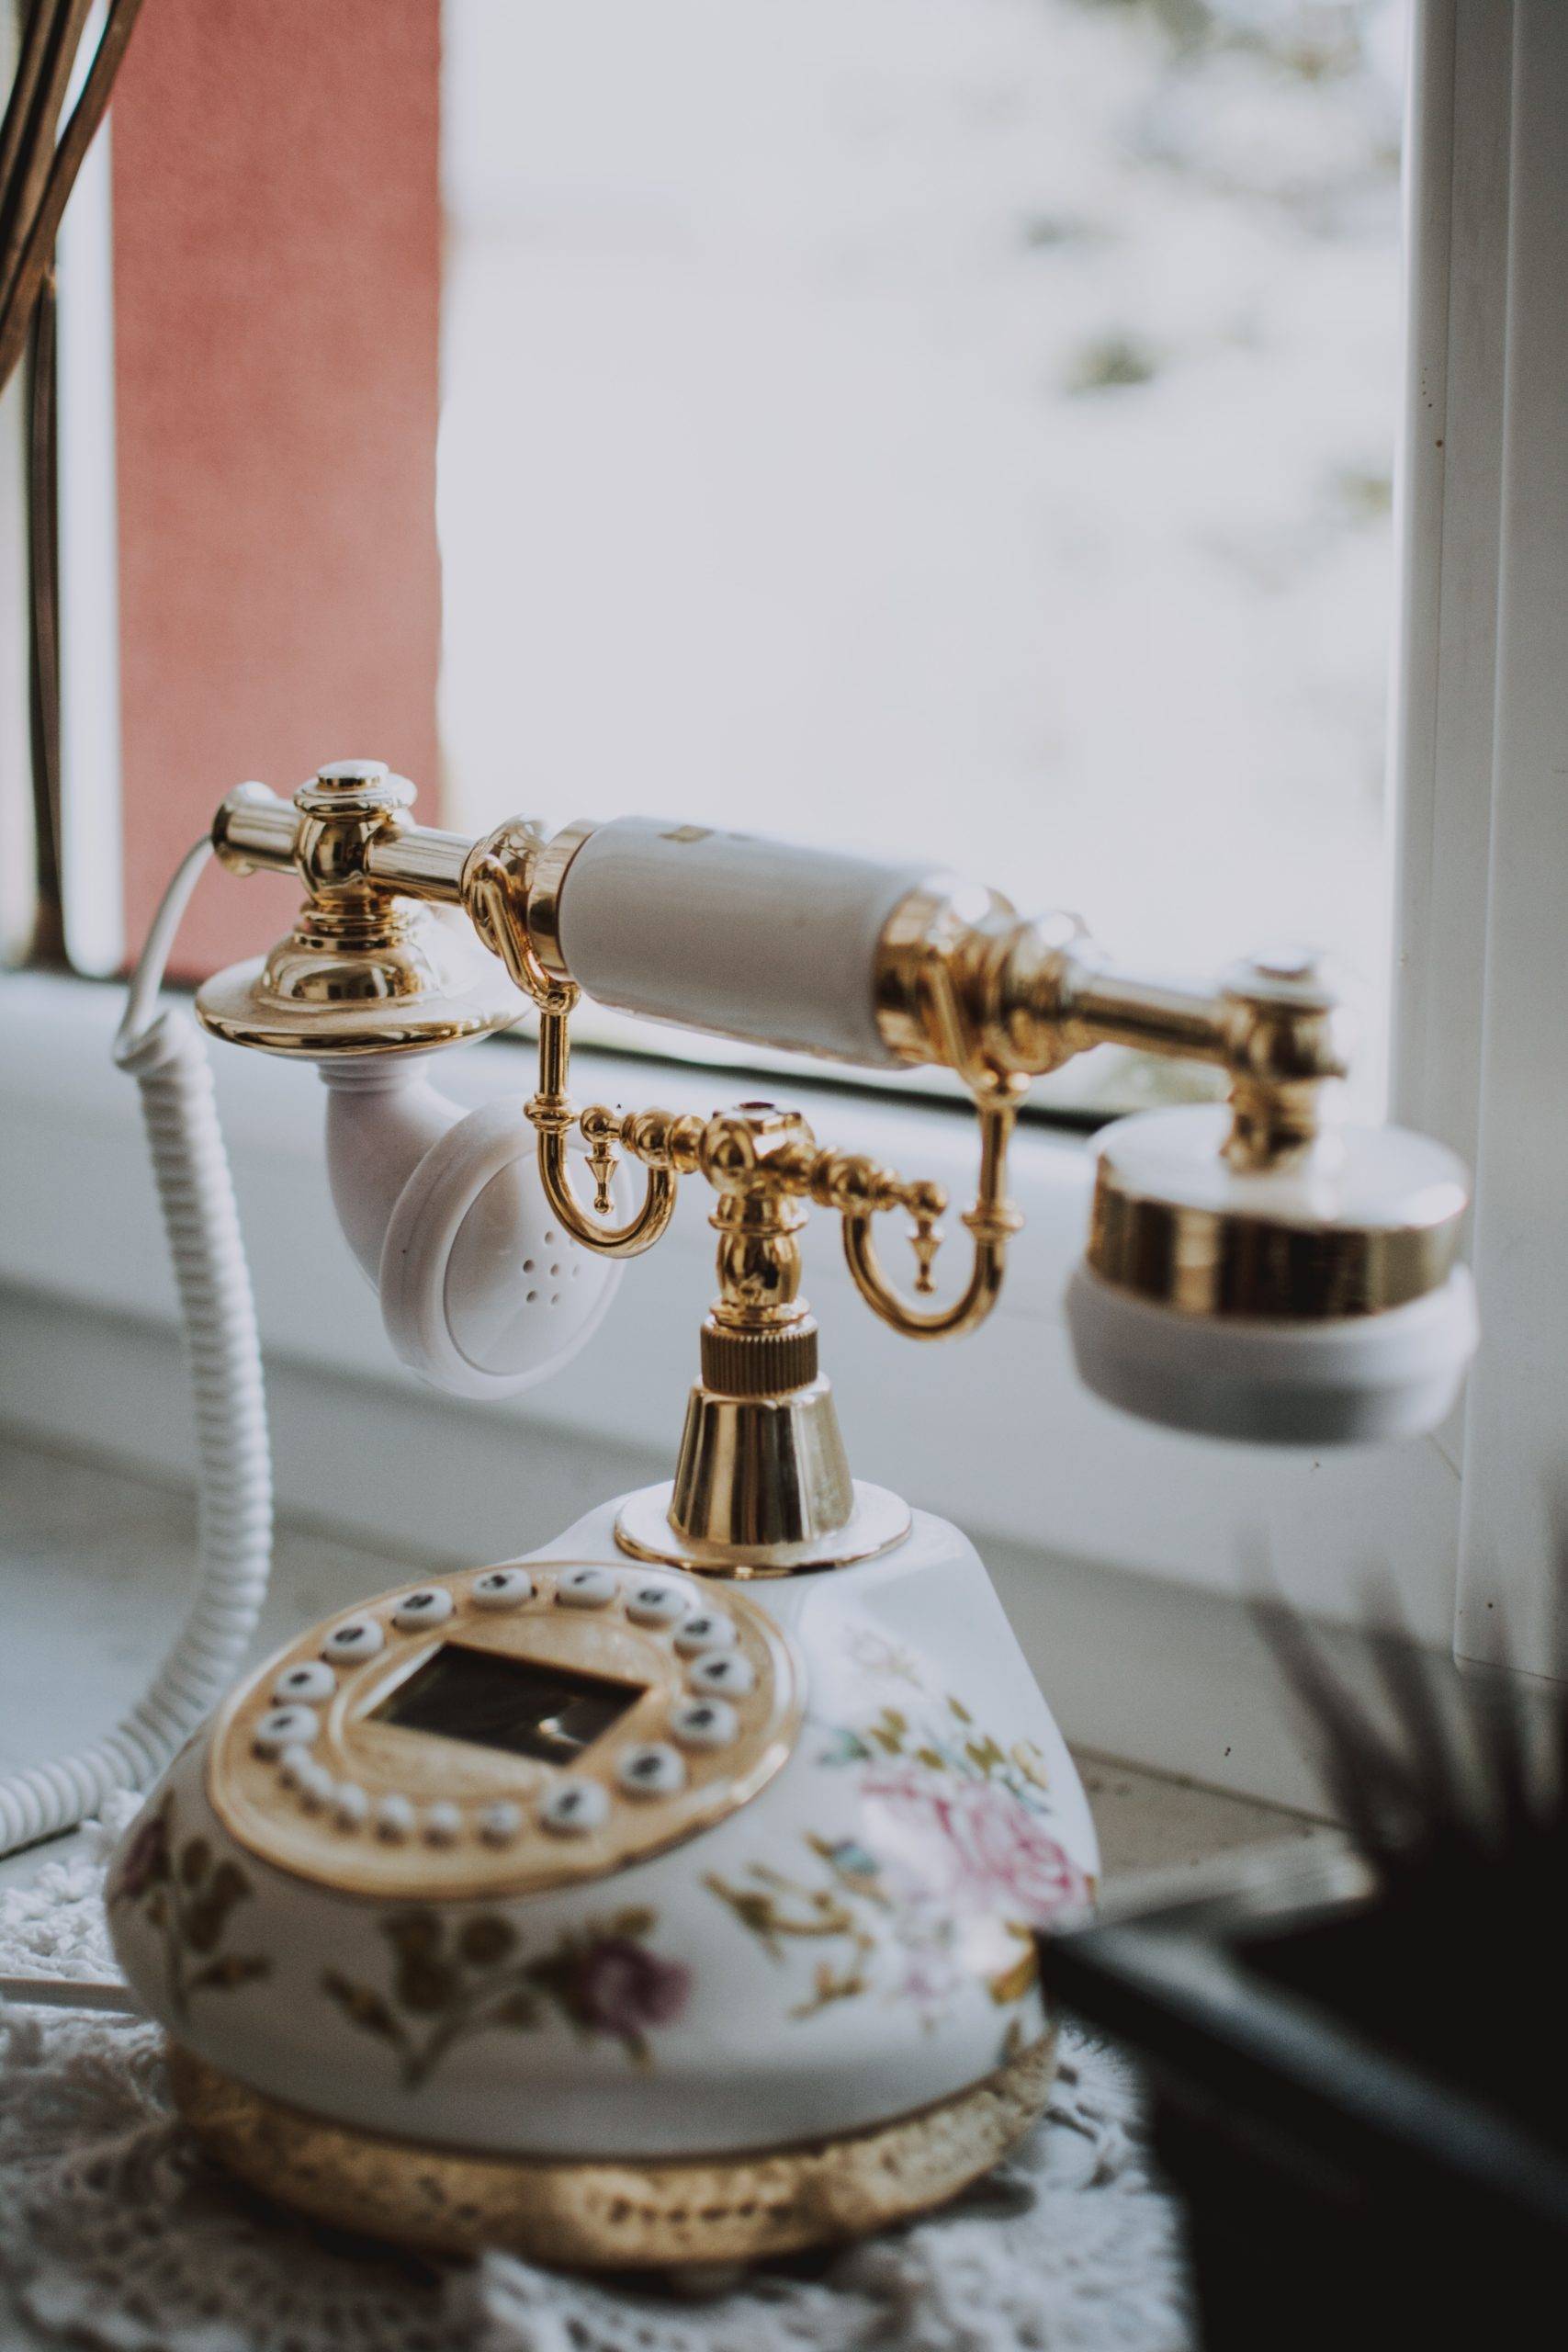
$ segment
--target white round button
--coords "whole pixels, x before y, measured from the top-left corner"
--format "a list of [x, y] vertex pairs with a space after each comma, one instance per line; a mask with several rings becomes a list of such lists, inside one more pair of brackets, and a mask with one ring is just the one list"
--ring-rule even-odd
[[691, 1595], [679, 1585], [670, 1581], [649, 1581], [635, 1585], [627, 1594], [625, 1612], [633, 1623], [648, 1626], [660, 1627], [674, 1623], [688, 1613], [693, 1604]]
[[479, 1815], [479, 1827], [481, 1838], [490, 1845], [503, 1846], [512, 1843], [520, 1834], [523, 1825], [523, 1816], [520, 1807], [508, 1801], [499, 1801], [485, 1806]]
[[400, 1843], [412, 1834], [415, 1821], [415, 1808], [409, 1798], [398, 1792], [389, 1792], [379, 1798], [375, 1805], [375, 1826], [379, 1837], [390, 1843]]
[[443, 1801], [431, 1804], [424, 1814], [423, 1826], [424, 1838], [428, 1843], [437, 1846], [446, 1846], [454, 1843], [461, 1832], [462, 1819], [459, 1808], [454, 1804]]
[[733, 1708], [726, 1701], [712, 1696], [689, 1699], [671, 1713], [671, 1728], [673, 1737], [684, 1747], [700, 1750], [718, 1749], [730, 1744], [738, 1735], [739, 1720]]
[[369, 1798], [362, 1786], [349, 1782], [340, 1782], [334, 1787], [332, 1798], [332, 1808], [334, 1820], [340, 1827], [350, 1830], [358, 1828], [364, 1825], [369, 1812]]
[[400, 1630], [416, 1630], [444, 1623], [453, 1615], [454, 1604], [452, 1594], [442, 1587], [421, 1588], [406, 1595], [394, 1605], [391, 1623]]
[[312, 1659], [287, 1668], [273, 1684], [272, 1697], [279, 1706], [296, 1702], [317, 1702], [329, 1699], [336, 1690], [338, 1680], [331, 1667], [322, 1661]]
[[693, 1690], [728, 1695], [740, 1695], [751, 1690], [755, 1679], [750, 1660], [737, 1651], [708, 1653], [696, 1660], [688, 1670], [688, 1681]]
[[600, 1783], [587, 1780], [564, 1780], [549, 1792], [538, 1807], [538, 1818], [542, 1826], [556, 1835], [569, 1836], [584, 1835], [602, 1825], [609, 1812], [609, 1798]]
[[470, 1588], [470, 1598], [476, 1607], [488, 1610], [508, 1610], [518, 1606], [534, 1596], [534, 1581], [528, 1570], [519, 1567], [505, 1567], [489, 1570], [476, 1579]]
[[332, 1797], [333, 1785], [331, 1774], [315, 1759], [306, 1756], [297, 1774], [296, 1782], [298, 1792], [306, 1809], [312, 1812], [319, 1810]]
[[710, 1610], [705, 1610], [687, 1618], [675, 1635], [675, 1648], [682, 1657], [694, 1657], [704, 1652], [732, 1648], [738, 1637], [734, 1622], [725, 1614]]
[[278, 1756], [284, 1749], [295, 1747], [306, 1747], [317, 1737], [320, 1727], [319, 1718], [311, 1708], [302, 1705], [288, 1705], [276, 1708], [264, 1714], [256, 1723], [253, 1736], [256, 1751], [265, 1756]]
[[617, 1779], [621, 1787], [629, 1795], [639, 1798], [652, 1798], [674, 1793], [683, 1787], [686, 1778], [685, 1765], [675, 1748], [661, 1743], [644, 1743], [627, 1748], [617, 1761]]
[[299, 1789], [320, 1770], [303, 1745], [295, 1744], [284, 1748], [278, 1758], [278, 1776], [284, 1786], [290, 1789]]
[[374, 1618], [361, 1617], [345, 1621], [334, 1628], [321, 1643], [321, 1656], [329, 1661], [355, 1662], [377, 1656], [384, 1646], [385, 1636], [382, 1625]]
[[603, 1607], [615, 1599], [619, 1589], [618, 1579], [612, 1571], [602, 1567], [586, 1566], [571, 1568], [561, 1577], [557, 1587], [555, 1598], [558, 1605], [590, 1609]]

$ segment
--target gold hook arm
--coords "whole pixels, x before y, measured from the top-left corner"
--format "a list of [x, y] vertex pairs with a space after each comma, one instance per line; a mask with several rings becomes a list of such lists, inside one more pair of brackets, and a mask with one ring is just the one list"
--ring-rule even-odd
[[[571, 1238], [595, 1253], [617, 1259], [639, 1255], [658, 1241], [669, 1224], [675, 1204], [676, 1179], [671, 1169], [650, 1165], [643, 1200], [636, 1214], [620, 1227], [606, 1227], [581, 1206], [574, 1192], [567, 1155], [567, 1135], [579, 1121], [566, 1091], [570, 1050], [568, 1025], [570, 1010], [540, 1007], [539, 1087], [524, 1109], [537, 1136], [537, 1165], [550, 1207]], [[609, 1204], [608, 1165], [602, 1171], [595, 1159], [600, 1201]], [[590, 1137], [597, 1153], [606, 1138], [597, 1135]]]
[[[946, 959], [933, 954], [921, 977], [948, 1064], [965, 1080], [975, 1101], [980, 1129], [980, 1169], [976, 1201], [961, 1220], [974, 1240], [970, 1275], [960, 1296], [947, 1307], [926, 1311], [909, 1304], [886, 1278], [873, 1239], [873, 1219], [878, 1207], [895, 1204], [887, 1200], [864, 1205], [841, 1201], [845, 1257], [858, 1290], [875, 1313], [903, 1336], [930, 1340], [957, 1336], [975, 1329], [991, 1311], [1004, 1282], [1008, 1244], [1024, 1221], [1007, 1193], [1007, 1158], [1019, 1104], [1030, 1083], [1026, 1075], [998, 1071], [983, 1059], [967, 1034]], [[917, 1290], [931, 1289], [931, 1264], [940, 1238], [931, 1204], [916, 1186], [897, 1196], [915, 1213], [914, 1244], [919, 1271]]]
[[[643, 1199], [634, 1216], [618, 1227], [606, 1226], [581, 1205], [573, 1189], [566, 1137], [579, 1118], [569, 1098], [570, 1019], [581, 994], [575, 983], [548, 972], [534, 947], [527, 914], [528, 856], [539, 847], [532, 828], [502, 829], [471, 862], [464, 879], [465, 900], [480, 936], [502, 958], [513, 983], [532, 998], [539, 1015], [539, 1071], [537, 1091], [523, 1108], [536, 1135], [536, 1158], [541, 1182], [551, 1210], [572, 1240], [597, 1254], [618, 1259], [639, 1255], [660, 1239], [674, 1210], [675, 1179], [667, 1169], [650, 1168]], [[602, 1136], [594, 1136], [592, 1164], [597, 1181], [596, 1208], [609, 1209], [609, 1167]]]
[[[989, 1313], [1003, 1284], [1008, 1243], [1022, 1224], [1021, 1216], [1006, 1195], [1006, 1154], [1016, 1117], [1018, 1091], [1006, 1081], [976, 1101], [981, 1131], [981, 1170], [976, 1203], [961, 1220], [975, 1240], [971, 1273], [961, 1295], [947, 1307], [926, 1311], [909, 1304], [884, 1274], [872, 1236], [875, 1207], [841, 1211], [845, 1258], [859, 1292], [874, 1311], [902, 1336], [933, 1340], [956, 1336], [975, 1329]], [[920, 1288], [929, 1287], [929, 1267], [935, 1232], [917, 1204], [905, 1204], [915, 1207], [917, 1253], [921, 1264]]]

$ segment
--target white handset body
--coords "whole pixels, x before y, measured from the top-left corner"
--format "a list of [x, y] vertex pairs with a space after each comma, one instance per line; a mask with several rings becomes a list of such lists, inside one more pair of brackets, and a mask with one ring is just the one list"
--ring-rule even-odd
[[327, 1091], [326, 1155], [333, 1198], [342, 1229], [360, 1266], [378, 1289], [387, 1334], [400, 1361], [443, 1392], [485, 1401], [513, 1395], [552, 1374], [584, 1345], [607, 1312], [620, 1282], [620, 1265], [574, 1244], [551, 1213], [537, 1175], [536, 1136], [513, 1095], [468, 1112], [431, 1082], [427, 1056], [327, 1062], [321, 1067]]

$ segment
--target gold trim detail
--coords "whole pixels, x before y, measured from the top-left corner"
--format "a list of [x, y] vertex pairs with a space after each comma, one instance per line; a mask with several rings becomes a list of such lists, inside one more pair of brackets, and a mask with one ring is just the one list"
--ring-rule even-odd
[[[741, 1582], [830, 1570], [880, 1556], [906, 1540], [913, 1521], [908, 1504], [892, 1491], [861, 1480], [849, 1481], [853, 1508], [841, 1522], [790, 1541], [776, 1539], [752, 1544], [686, 1533], [673, 1522], [676, 1486], [670, 1480], [637, 1491], [624, 1502], [614, 1531], [617, 1547], [634, 1559], [683, 1569], [694, 1574]], [[693, 1392], [693, 1410], [708, 1420], [715, 1408], [731, 1407], [733, 1419], [743, 1423], [748, 1404], [753, 1417], [767, 1408], [767, 1400], [706, 1399], [699, 1387]], [[738, 1473], [735, 1490], [770, 1506], [791, 1488]]]
[[1055, 2069], [1055, 2030], [988, 2077], [943, 2101], [867, 2130], [775, 2151], [658, 2159], [531, 2159], [445, 2149], [378, 2135], [308, 2114], [225, 2075], [179, 2044], [169, 2045], [170, 2079], [176, 2105], [210, 2153], [248, 2184], [331, 2225], [433, 2251], [468, 2255], [493, 2246], [562, 2267], [612, 2269], [758, 2260], [860, 2235], [945, 2202], [998, 2162], [1043, 2111]]

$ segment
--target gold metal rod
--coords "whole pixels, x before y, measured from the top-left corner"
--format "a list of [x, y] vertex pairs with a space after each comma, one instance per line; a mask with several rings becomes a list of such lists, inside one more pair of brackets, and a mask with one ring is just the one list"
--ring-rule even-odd
[[1063, 993], [1062, 1023], [1066, 1040], [1075, 1051], [1108, 1043], [1169, 1057], [1224, 1060], [1226, 1045], [1223, 1003], [1212, 993], [1076, 963]]
[[433, 902], [455, 905], [462, 904], [462, 876], [474, 845], [470, 836], [423, 826], [409, 826], [398, 831], [389, 830], [367, 843], [363, 868], [368, 880], [402, 895]]
[[248, 782], [229, 794], [216, 810], [210, 835], [214, 851], [220, 863], [231, 871], [243, 874], [254, 871], [295, 872], [296, 845], [301, 828], [301, 815], [292, 801], [282, 800], [263, 784]]

